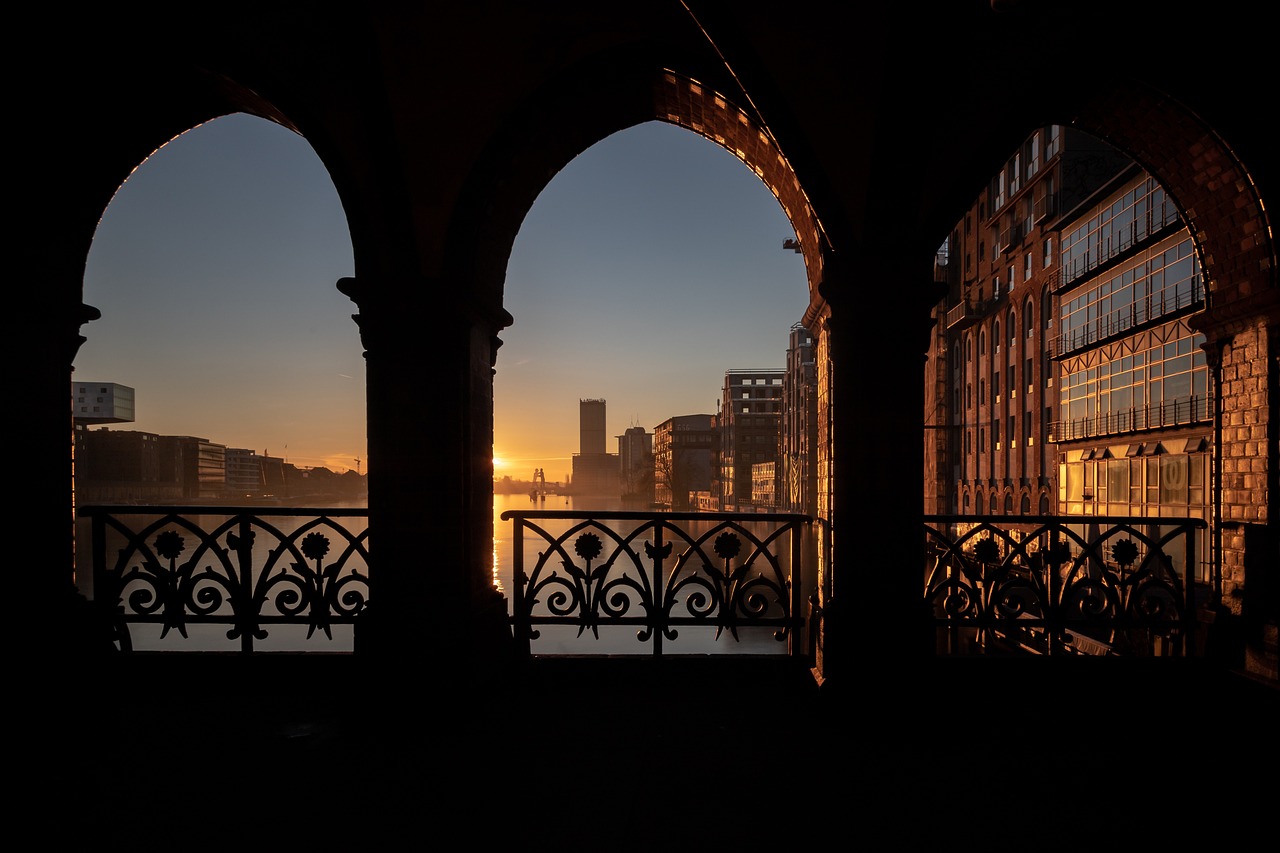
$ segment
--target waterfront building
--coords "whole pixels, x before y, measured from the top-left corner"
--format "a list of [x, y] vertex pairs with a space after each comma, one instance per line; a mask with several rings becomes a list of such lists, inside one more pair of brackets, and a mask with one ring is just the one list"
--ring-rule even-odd
[[111, 382], [92, 382], [78, 381], [72, 383], [71, 390], [72, 414], [76, 425], [86, 425], [109, 424], [131, 422], [135, 421], [135, 388]]
[[225, 453], [226, 481], [226, 493], [231, 496], [256, 496], [263, 493], [265, 481], [264, 464], [266, 460], [251, 449], [227, 447]]
[[669, 418], [654, 428], [653, 447], [655, 471], [655, 502], [658, 506], [675, 511], [686, 511], [707, 506], [710, 502], [705, 494], [711, 491], [716, 433], [713, 416], [709, 414], [691, 414]]
[[1056, 404], [1052, 345], [1059, 217], [1063, 211], [1071, 211], [1132, 164], [1129, 159], [1102, 142], [1070, 127], [1051, 125], [1036, 129], [1007, 159], [953, 229], [936, 262], [936, 276], [948, 289], [935, 311], [936, 322], [925, 378], [925, 509], [929, 512], [969, 514], [1047, 514], [1057, 511], [1057, 459], [1049, 448], [1050, 426]]
[[159, 436], [162, 463], [161, 476], [182, 483], [182, 498], [197, 500], [219, 499], [225, 495], [227, 486], [226, 465], [226, 446], [201, 437], [189, 436]]
[[572, 457], [572, 492], [577, 497], [617, 499], [620, 495], [619, 478], [619, 455], [606, 452], [606, 401], [602, 399], [581, 399], [580, 404], [580, 451]]
[[179, 451], [174, 445], [162, 442], [162, 437], [157, 434], [139, 431], [102, 429], [91, 430], [78, 426], [75, 433], [75, 481], [77, 501], [85, 505], [93, 503], [137, 503], [168, 502], [180, 499], [184, 494], [183, 482], [180, 478], [181, 467], [175, 459], [162, 457]]
[[[1176, 516], [1210, 519], [1213, 398], [1204, 335], [1195, 328], [1194, 316], [1205, 307], [1204, 281], [1192, 237], [1161, 185], [1135, 164], [1060, 222], [1060, 262], [1053, 282], [1059, 306], [1051, 351], [1058, 365], [1057, 397], [1049, 430], [1058, 474], [1057, 508], [1065, 515]], [[1200, 537], [1202, 582], [1209, 581], [1211, 535]]]
[[817, 376], [813, 335], [802, 323], [791, 326], [786, 356], [787, 364], [783, 379], [781, 417], [781, 442], [778, 461], [778, 503], [781, 510], [815, 515], [817, 506]]
[[717, 427], [719, 440], [718, 466], [721, 510], [740, 511], [753, 508], [753, 464], [778, 461], [782, 410], [783, 385], [787, 370], [778, 369], [732, 369], [725, 372]]
[[641, 426], [631, 426], [618, 439], [618, 452], [621, 496], [625, 500], [647, 507], [654, 499], [654, 474], [653, 435]]

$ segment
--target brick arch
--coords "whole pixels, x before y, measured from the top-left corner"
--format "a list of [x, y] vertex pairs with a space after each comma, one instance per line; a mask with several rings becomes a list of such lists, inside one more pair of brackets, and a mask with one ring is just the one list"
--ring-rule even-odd
[[1073, 125], [1103, 140], [1130, 156], [1160, 182], [1187, 222], [1202, 263], [1206, 283], [1207, 303], [1203, 324], [1219, 328], [1218, 336], [1237, 331], [1261, 302], [1275, 303], [1277, 286], [1275, 237], [1255, 180], [1226, 141], [1187, 107], [1155, 90], [1134, 83], [1100, 92], [1077, 111]]
[[826, 234], [792, 167], [761, 120], [715, 86], [653, 61], [632, 62], [624, 55], [563, 77], [533, 97], [483, 154], [468, 182], [451, 225], [446, 270], [453, 279], [469, 282], [488, 309], [499, 317], [507, 262], [520, 225], [539, 194], [560, 170], [592, 145], [610, 135], [648, 121], [661, 121], [682, 127], [718, 145], [734, 155], [768, 187], [792, 223], [803, 255], [811, 297], [821, 281]]

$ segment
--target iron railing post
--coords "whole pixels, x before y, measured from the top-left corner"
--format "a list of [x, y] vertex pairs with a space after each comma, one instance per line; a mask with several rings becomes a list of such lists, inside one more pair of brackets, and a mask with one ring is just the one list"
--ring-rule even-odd
[[531, 625], [526, 611], [525, 592], [523, 533], [523, 520], [519, 515], [512, 517], [512, 543], [513, 613], [516, 654], [523, 659], [528, 659], [531, 654]]
[[655, 658], [663, 655], [663, 637], [667, 627], [667, 611], [665, 606], [666, 598], [663, 582], [664, 522], [660, 516], [654, 526], [654, 549], [651, 562], [651, 576], [654, 601], [658, 605], [655, 609], [656, 623], [653, 630], [653, 645]]

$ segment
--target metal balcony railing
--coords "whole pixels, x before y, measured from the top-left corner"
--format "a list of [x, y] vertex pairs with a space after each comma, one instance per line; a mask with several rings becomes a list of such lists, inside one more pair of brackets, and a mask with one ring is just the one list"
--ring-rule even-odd
[[1212, 421], [1214, 413], [1214, 399], [1211, 395], [1204, 397], [1193, 397], [1097, 414], [1081, 418], [1051, 422], [1049, 427], [1052, 442], [1063, 442], [1101, 436], [1117, 435]]
[[91, 527], [92, 582], [85, 590], [109, 625], [118, 651], [225, 651], [247, 653], [276, 650], [349, 651], [354, 623], [369, 601], [367, 509], [193, 506], [94, 506], [81, 509], [80, 515]]
[[817, 563], [809, 551], [811, 518], [798, 514], [678, 513], [547, 511], [506, 511], [500, 518], [513, 524], [513, 592], [511, 621], [518, 650], [525, 654], [736, 653], [802, 656], [808, 653], [801, 636], [807, 572]]
[[[796, 514], [504, 511], [512, 525], [511, 632], [523, 655], [762, 655], [808, 658], [814, 651], [803, 607], [811, 604], [818, 563], [812, 518]], [[329, 652], [349, 650], [354, 623], [369, 605], [367, 509], [101, 506], [80, 511], [92, 528], [93, 583], [88, 595], [110, 625], [119, 651]], [[930, 608], [939, 654], [1193, 656], [1196, 609], [1209, 592], [1202, 575], [1204, 521], [1198, 519], [1006, 515], [924, 517], [922, 601]], [[896, 642], [908, 643], [917, 625], [904, 625]]]
[[999, 654], [1161, 656], [1188, 657], [1196, 655], [1194, 636], [1197, 607], [1211, 590], [1193, 580], [1200, 576], [1202, 519], [1180, 518], [1043, 516], [930, 516], [925, 519], [924, 599], [931, 611], [939, 655]]

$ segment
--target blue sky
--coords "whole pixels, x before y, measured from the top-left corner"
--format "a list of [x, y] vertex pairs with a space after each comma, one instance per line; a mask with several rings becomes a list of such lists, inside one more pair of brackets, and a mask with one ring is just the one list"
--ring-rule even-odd
[[[349, 236], [337, 195], [320, 161], [302, 138], [267, 121], [231, 115], [195, 129], [164, 146], [134, 172], [104, 214], [86, 268], [85, 301], [103, 311], [102, 319], [84, 327], [74, 380], [119, 382], [137, 390], [137, 421], [117, 428], [202, 436], [220, 443], [285, 456], [296, 465], [367, 469], [364, 414], [364, 367], [352, 303], [335, 290], [335, 281], [354, 272]], [[650, 123], [610, 136], [576, 158], [547, 186], [522, 224], [508, 265], [505, 304], [517, 321], [502, 333], [495, 382], [495, 452], [501, 473], [525, 479], [541, 466], [550, 480], [562, 480], [578, 447], [578, 399], [606, 398], [609, 436], [636, 424], [650, 429], [672, 415], [714, 412], [725, 370], [783, 366], [789, 329], [805, 312], [807, 291], [802, 257], [781, 247], [794, 233], [778, 202], [753, 172], [720, 147], [676, 126]]]

